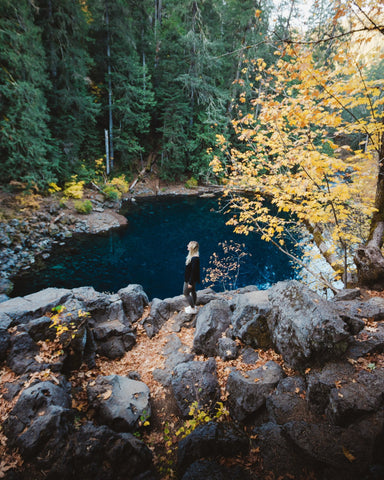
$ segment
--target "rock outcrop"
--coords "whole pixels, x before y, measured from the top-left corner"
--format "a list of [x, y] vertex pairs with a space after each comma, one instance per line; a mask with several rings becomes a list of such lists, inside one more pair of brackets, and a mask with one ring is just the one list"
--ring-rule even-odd
[[[88, 377], [85, 399], [88, 412], [80, 414], [73, 396], [76, 392], [76, 372], [95, 367], [98, 358], [129, 358], [139, 339], [138, 330], [153, 342], [166, 325], [169, 333], [161, 347], [162, 363], [150, 374], [163, 387], [166, 400], [177, 413], [179, 425], [184, 425], [185, 438], [179, 436], [175, 478], [189, 480], [201, 478], [244, 479], [290, 478], [324, 480], [376, 480], [383, 477], [384, 419], [384, 298], [363, 299], [358, 290], [343, 291], [330, 302], [296, 281], [286, 281], [261, 292], [252, 287], [231, 292], [217, 293], [209, 289], [198, 292], [198, 315], [186, 315], [182, 296], [150, 302], [140, 285], [130, 285], [115, 294], [99, 293], [89, 286], [71, 290], [51, 289], [0, 303], [0, 362], [19, 376], [17, 381], [4, 383], [1, 388], [2, 401], [12, 404], [2, 426], [9, 449], [17, 448], [27, 466], [24, 470], [10, 469], [3, 478], [27, 480], [29, 466], [56, 480], [76, 478], [88, 479], [161, 480], [150, 447], [136, 437], [144, 420], [158, 422], [154, 392], [134, 371]], [[45, 355], [45, 340], [60, 341], [61, 349], [52, 356]], [[190, 418], [191, 405], [200, 414], [200, 423]], [[191, 339], [188, 347], [182, 332]]]

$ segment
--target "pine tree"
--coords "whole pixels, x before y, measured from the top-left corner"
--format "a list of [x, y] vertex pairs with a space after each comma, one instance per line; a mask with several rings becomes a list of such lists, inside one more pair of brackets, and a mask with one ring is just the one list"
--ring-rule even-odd
[[91, 32], [94, 39], [96, 48], [92, 49], [95, 61], [95, 66], [92, 72], [93, 77], [100, 87], [103, 110], [103, 114], [99, 124], [99, 128], [108, 129], [111, 141], [110, 146], [114, 153], [116, 163], [118, 168], [128, 170], [132, 169], [132, 165], [144, 152], [145, 138], [150, 128], [151, 112], [154, 102], [154, 97], [151, 80], [146, 63], [146, 44], [151, 42], [149, 34], [149, 22], [146, 1], [140, 2], [117, 0], [94, 0], [89, 3], [94, 21], [91, 26]]
[[46, 72], [46, 59], [41, 39], [41, 30], [34, 24], [33, 17], [35, 6], [26, 0], [15, 2], [8, 0], [2, 0], [0, 8], [0, 109], [1, 113], [0, 122], [1, 133], [0, 142], [0, 176], [3, 184], [15, 180], [24, 183], [28, 186], [44, 187], [51, 181], [55, 179], [55, 174], [58, 166], [56, 153], [48, 126], [50, 118], [44, 93], [49, 84]]
[[91, 60], [86, 49], [89, 16], [86, 10], [82, 8], [80, 2], [74, 2], [70, 0], [38, 0], [39, 7], [36, 11], [36, 24], [42, 29], [42, 37], [47, 59], [50, 83], [46, 89], [46, 94], [51, 115], [50, 129], [60, 150], [60, 168], [62, 176], [67, 177], [77, 171], [81, 160], [85, 157], [99, 154], [93, 134], [100, 105], [94, 102], [94, 98], [91, 94], [91, 81], [89, 74]]

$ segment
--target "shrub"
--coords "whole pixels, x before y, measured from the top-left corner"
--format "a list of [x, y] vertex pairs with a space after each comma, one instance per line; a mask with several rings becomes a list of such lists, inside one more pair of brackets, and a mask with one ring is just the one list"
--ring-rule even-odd
[[63, 193], [65, 198], [73, 198], [80, 199], [83, 197], [84, 185], [84, 181], [77, 181], [77, 175], [73, 175], [71, 181], [65, 183], [64, 189]]
[[198, 182], [196, 178], [192, 177], [188, 180], [187, 180], [185, 184], [186, 188], [196, 188], [198, 186]]
[[113, 186], [120, 192], [123, 193], [127, 193], [129, 190], [129, 184], [127, 180], [126, 179], [125, 175], [121, 175], [118, 177], [116, 177], [111, 180], [110, 183]]
[[103, 192], [107, 199], [109, 200], [116, 201], [120, 200], [121, 196], [122, 196], [121, 192], [111, 185], [107, 185], [103, 188]]
[[74, 202], [74, 206], [77, 212], [83, 214], [89, 214], [92, 210], [93, 209], [91, 201], [87, 199], [88, 200], [81, 201], [83, 200], [78, 200]]

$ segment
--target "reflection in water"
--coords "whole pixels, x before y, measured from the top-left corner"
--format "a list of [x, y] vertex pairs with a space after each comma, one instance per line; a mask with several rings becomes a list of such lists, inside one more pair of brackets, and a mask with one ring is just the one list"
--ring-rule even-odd
[[[287, 257], [281, 253], [271, 244], [261, 241], [257, 235], [240, 236], [233, 233], [231, 227], [224, 224], [227, 219], [219, 212], [218, 199], [187, 196], [177, 197], [160, 196], [147, 199], [138, 199], [136, 203], [130, 203], [124, 206], [122, 213], [128, 218], [128, 225], [104, 234], [94, 235], [80, 235], [67, 241], [65, 246], [57, 248], [39, 271], [29, 270], [26, 274], [13, 279], [15, 286], [12, 296], [22, 296], [49, 287], [59, 287], [72, 288], [80, 286], [93, 286], [97, 291], [115, 292], [131, 283], [142, 285], [149, 298], [165, 298], [179, 295], [182, 290], [185, 257], [187, 253], [186, 246], [191, 239], [199, 242], [203, 277], [212, 253], [220, 251], [218, 243], [231, 240], [246, 245], [246, 249], [252, 256], [246, 257], [246, 262], [241, 267], [237, 286], [256, 285], [263, 290], [279, 280], [294, 278], [295, 272]], [[204, 282], [199, 288], [207, 286]], [[222, 289], [217, 285], [217, 290]]]

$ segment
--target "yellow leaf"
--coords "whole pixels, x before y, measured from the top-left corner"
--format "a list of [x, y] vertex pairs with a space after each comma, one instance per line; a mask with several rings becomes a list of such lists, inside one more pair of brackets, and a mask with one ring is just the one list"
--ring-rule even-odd
[[356, 458], [356, 457], [349, 452], [343, 445], [342, 448], [343, 453], [347, 459], [351, 462], [352, 462], [357, 459]]
[[105, 400], [106, 400], [110, 398], [112, 394], [112, 390], [107, 390], [106, 392], [101, 395], [104, 401]]

